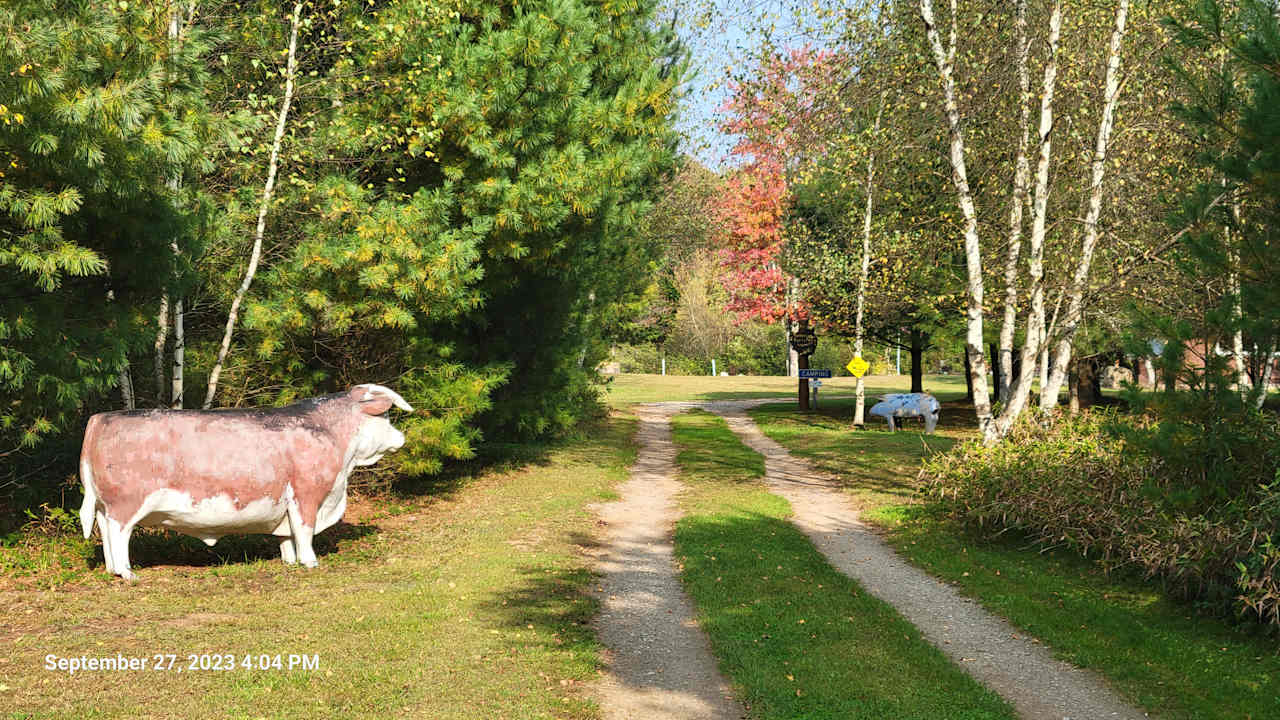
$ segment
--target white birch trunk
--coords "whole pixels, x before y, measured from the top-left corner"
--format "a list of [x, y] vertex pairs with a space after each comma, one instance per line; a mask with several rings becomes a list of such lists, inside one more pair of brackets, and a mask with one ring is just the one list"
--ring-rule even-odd
[[119, 381], [124, 409], [133, 411], [136, 407], [136, 403], [129, 365], [127, 362], [119, 371]]
[[[1243, 314], [1240, 278], [1239, 274], [1240, 264], [1239, 250], [1234, 245], [1237, 236], [1228, 228], [1226, 234], [1226, 242], [1229, 266], [1228, 285], [1232, 298], [1232, 323], [1233, 327], [1231, 348], [1237, 392], [1244, 394], [1249, 390], [1250, 384], [1245, 363], [1243, 343]], [[1239, 200], [1234, 198], [1231, 207], [1232, 216], [1238, 229], [1241, 218]]]
[[167, 290], [161, 296], [157, 320], [158, 324], [157, 334], [154, 345], [154, 377], [157, 396], [156, 401], [157, 405], [165, 405], [165, 348], [169, 331], [169, 294]]
[[1026, 336], [1021, 355], [1022, 370], [1016, 386], [1012, 389], [996, 423], [996, 432], [999, 437], [1007, 434], [1025, 407], [1031, 391], [1043, 333], [1045, 313], [1043, 271], [1043, 256], [1047, 214], [1047, 202], [1050, 190], [1049, 173], [1052, 155], [1053, 106], [1057, 75], [1057, 60], [1062, 20], [1062, 1], [1055, 0], [1050, 14], [1048, 43], [1049, 51], [1042, 82], [1040, 116], [1038, 132], [1039, 148], [1032, 214], [1032, 229], [1029, 241], [1030, 308], [1026, 328]]
[[951, 0], [951, 15], [949, 48], [944, 49], [937, 29], [931, 0], [919, 0], [919, 8], [935, 63], [943, 86], [944, 106], [950, 133], [950, 157], [953, 170], [952, 178], [964, 220], [964, 242], [966, 262], [968, 300], [966, 310], [966, 352], [970, 362], [970, 376], [973, 389], [975, 412], [984, 442], [989, 443], [995, 440], [987, 378], [987, 365], [983, 348], [983, 282], [980, 247], [973, 196], [967, 178], [965, 143], [958, 110], [953, 72], [957, 33], [956, 0]]
[[1273, 340], [1270, 346], [1267, 356], [1262, 365], [1262, 370], [1255, 390], [1255, 394], [1253, 398], [1255, 408], [1260, 410], [1263, 406], [1271, 389], [1271, 378], [1275, 368], [1276, 344]]
[[[267, 214], [272, 200], [278, 167], [278, 160], [293, 95], [296, 70], [296, 55], [297, 39], [302, 3], [298, 2], [294, 7], [290, 22], [290, 39], [287, 54], [284, 95], [277, 119], [270, 155], [267, 175], [262, 193], [250, 258], [243, 280], [237, 290], [230, 307], [217, 359], [211, 371], [207, 385], [203, 408], [208, 409], [212, 406], [222, 369], [229, 351], [241, 304], [255, 276], [260, 259]], [[583, 362], [580, 356], [579, 365]]]
[[[873, 148], [868, 154], [866, 183], [865, 188], [866, 198], [863, 227], [862, 249], [855, 317], [855, 340], [854, 347], [855, 357], [861, 358], [864, 344], [864, 307], [869, 268], [870, 245], [873, 215], [873, 199], [875, 163], [875, 153]], [[855, 402], [854, 425], [860, 428], [865, 422], [865, 384], [863, 376], [857, 376], [855, 386]], [[878, 137], [881, 123], [884, 99], [882, 94], [874, 125], [871, 143], [872, 149]]]
[[1027, 63], [1029, 51], [1026, 14], [1027, 0], [1018, 0], [1016, 7], [1015, 36], [1016, 65], [1020, 91], [1019, 104], [1020, 111], [1018, 143], [1015, 161], [1013, 196], [1011, 202], [1009, 243], [1004, 270], [1005, 290], [1004, 314], [999, 339], [1000, 367], [999, 401], [1008, 402], [1012, 364], [1012, 350], [1016, 327], [1018, 292], [1018, 263], [1022, 242], [1023, 210], [1026, 202], [1029, 167], [1027, 156], [1030, 113], [1030, 87]]
[[[185, 356], [185, 341], [183, 299], [179, 297], [173, 300], [173, 330], [174, 344], [172, 360], [170, 405], [174, 408], [183, 407], [184, 383], [183, 369]], [[181, 10], [176, 4], [170, 7], [168, 19], [168, 37], [171, 53], [176, 47], [180, 38], [180, 26]], [[176, 263], [181, 251], [176, 239], [170, 245], [175, 261], [174, 275], [177, 271]], [[176, 194], [182, 180], [176, 175], [169, 180], [169, 187]], [[162, 304], [162, 309], [169, 299], [167, 294]]]
[[1094, 157], [1092, 163], [1089, 202], [1084, 224], [1084, 232], [1078, 264], [1071, 281], [1067, 299], [1067, 311], [1055, 351], [1053, 365], [1046, 390], [1041, 395], [1041, 410], [1048, 413], [1056, 406], [1058, 393], [1064, 379], [1071, 354], [1074, 335], [1082, 320], [1083, 297], [1098, 236], [1098, 222], [1101, 212], [1106, 159], [1113, 124], [1114, 112], [1120, 93], [1119, 69], [1121, 62], [1121, 49], [1129, 7], [1129, 0], [1119, 0], [1109, 47], [1105, 84], [1105, 99], [1096, 137]]

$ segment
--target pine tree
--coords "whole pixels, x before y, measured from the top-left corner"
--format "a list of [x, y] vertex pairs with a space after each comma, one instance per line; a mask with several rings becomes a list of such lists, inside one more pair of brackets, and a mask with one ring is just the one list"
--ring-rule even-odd
[[70, 427], [120, 381], [129, 353], [143, 349], [154, 331], [150, 314], [170, 273], [168, 245], [172, 237], [189, 244], [194, 214], [190, 203], [166, 187], [165, 180], [193, 167], [202, 139], [200, 43], [194, 39], [180, 53], [169, 52], [164, 23], [147, 9], [125, 4], [12, 0], [0, 8], [0, 80], [0, 392], [0, 452], [32, 448], [47, 435]]

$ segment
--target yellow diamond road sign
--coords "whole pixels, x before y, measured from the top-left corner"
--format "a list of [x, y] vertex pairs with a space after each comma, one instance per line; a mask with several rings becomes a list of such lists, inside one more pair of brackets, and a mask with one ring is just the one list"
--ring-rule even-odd
[[869, 368], [869, 363], [860, 356], [855, 356], [847, 365], [846, 367], [854, 377], [862, 377]]

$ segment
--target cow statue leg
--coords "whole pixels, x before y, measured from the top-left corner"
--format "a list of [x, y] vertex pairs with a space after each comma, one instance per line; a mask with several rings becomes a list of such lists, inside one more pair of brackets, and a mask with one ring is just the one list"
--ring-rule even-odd
[[287, 565], [296, 565], [299, 561], [295, 550], [294, 541], [292, 535], [281, 539], [280, 543], [281, 555], [282, 561]]
[[312, 540], [314, 533], [314, 525], [308, 525], [304, 523], [303, 514], [295, 499], [290, 499], [288, 507], [288, 517], [291, 533], [291, 540], [296, 551], [296, 561], [309, 568], [319, 567], [312, 545]]
[[891, 433], [896, 431], [895, 421], [893, 415], [887, 415], [886, 418], [888, 426], [888, 429]]
[[103, 550], [104, 564], [109, 573], [115, 574], [115, 558], [113, 552], [113, 534], [110, 529], [106, 515], [100, 510], [95, 513], [95, 520], [101, 537]]
[[127, 580], [137, 580], [136, 575], [131, 571], [128, 551], [128, 547], [133, 526], [129, 524], [122, 526], [115, 519], [107, 517], [107, 529], [104, 537], [108, 532], [113, 537], [108, 541], [104, 541], [104, 553], [109, 544], [114, 564], [110, 571]]

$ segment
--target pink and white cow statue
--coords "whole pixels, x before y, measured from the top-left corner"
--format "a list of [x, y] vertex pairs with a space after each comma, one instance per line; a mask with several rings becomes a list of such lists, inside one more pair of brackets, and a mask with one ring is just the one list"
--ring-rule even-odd
[[347, 479], [354, 467], [375, 464], [385, 453], [402, 448], [405, 438], [384, 415], [393, 406], [409, 412], [413, 408], [397, 393], [380, 385], [362, 384], [340, 393], [304, 400], [282, 408], [264, 409], [117, 411], [93, 415], [87, 424], [79, 465], [85, 497], [79, 514], [85, 538], [90, 537], [95, 521], [102, 539], [106, 570], [132, 580], [127, 546], [135, 526], [163, 526], [203, 540], [212, 547], [224, 534], [261, 533], [279, 536], [283, 562], [317, 567], [312, 536], [340, 521], [346, 508]]
[[933, 433], [937, 423], [940, 412], [940, 404], [935, 397], [926, 393], [901, 393], [881, 396], [881, 401], [870, 408], [869, 413], [886, 418], [890, 432], [896, 431], [895, 418], [904, 417], [923, 417], [927, 433]]

